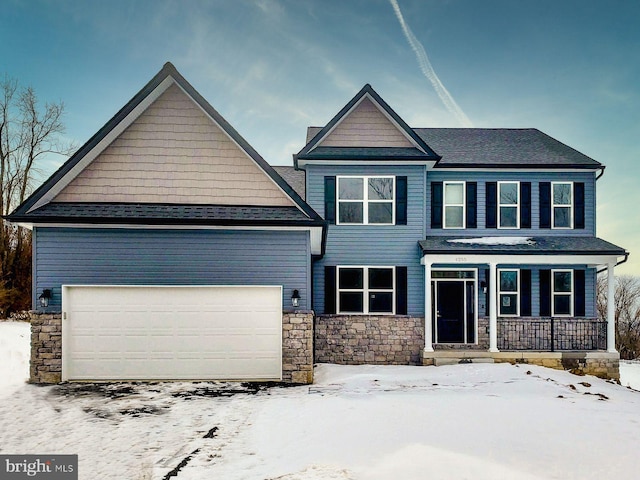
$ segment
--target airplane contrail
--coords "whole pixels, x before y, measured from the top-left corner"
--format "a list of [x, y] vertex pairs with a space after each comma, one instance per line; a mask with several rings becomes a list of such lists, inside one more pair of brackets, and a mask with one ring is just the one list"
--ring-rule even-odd
[[420, 69], [426, 78], [430, 81], [439, 97], [447, 109], [458, 121], [463, 127], [472, 127], [472, 123], [455, 101], [449, 92], [444, 86], [435, 72], [430, 62], [423, 46], [413, 33], [405, 21], [399, 6], [396, 0], [389, 0], [392, 6], [406, 38], [417, 58]]

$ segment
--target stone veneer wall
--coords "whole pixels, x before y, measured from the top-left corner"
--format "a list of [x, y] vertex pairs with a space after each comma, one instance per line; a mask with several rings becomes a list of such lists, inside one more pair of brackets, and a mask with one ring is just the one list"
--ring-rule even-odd
[[313, 383], [313, 357], [314, 315], [313, 311], [304, 311], [287, 312], [283, 313], [282, 368], [283, 382], [290, 383], [309, 384]]
[[30, 383], [57, 383], [61, 381], [62, 365], [62, 331], [61, 314], [57, 314], [30, 312], [31, 324], [31, 340]]
[[592, 375], [600, 378], [620, 380], [619, 363], [619, 352], [598, 352], [501, 352], [493, 355], [494, 363], [508, 363], [532, 364], [562, 370], [568, 370], [572, 373], [579, 375]]
[[[283, 371], [283, 381], [287, 383], [298, 383], [307, 384], [313, 382], [313, 312], [309, 311], [283, 312], [283, 335], [282, 339]], [[30, 382], [50, 384], [60, 382], [62, 377], [62, 331], [61, 314], [50, 314], [31, 312], [31, 347]]]
[[424, 348], [424, 317], [380, 315], [320, 315], [316, 317], [315, 330], [315, 362], [355, 365], [362, 364], [380, 364], [413, 365], [421, 364], [421, 353]]

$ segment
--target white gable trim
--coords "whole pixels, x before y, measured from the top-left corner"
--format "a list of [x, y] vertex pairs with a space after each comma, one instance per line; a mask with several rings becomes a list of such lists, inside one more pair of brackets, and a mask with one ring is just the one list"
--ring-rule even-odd
[[326, 134], [321, 137], [309, 151], [309, 153], [321, 145], [324, 140], [342, 123], [344, 119], [348, 117], [365, 99], [369, 99], [371, 102], [377, 109], [409, 142], [422, 152], [426, 154], [423, 148], [391, 117], [386, 110], [382, 108], [379, 104], [369, 93], [365, 93], [332, 127]]
[[30, 212], [50, 202], [94, 160], [147, 109], [150, 105], [166, 91], [173, 83], [177, 83], [172, 77], [168, 76], [148, 95], [121, 121], [95, 146], [67, 173], [57, 182], [27, 211]]

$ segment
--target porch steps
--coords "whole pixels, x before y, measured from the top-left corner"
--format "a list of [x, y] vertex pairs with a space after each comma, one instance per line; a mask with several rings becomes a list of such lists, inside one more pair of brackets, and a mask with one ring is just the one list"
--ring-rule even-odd
[[433, 365], [437, 366], [450, 365], [460, 364], [475, 363], [494, 363], [494, 359], [489, 357], [437, 357], [433, 358]]

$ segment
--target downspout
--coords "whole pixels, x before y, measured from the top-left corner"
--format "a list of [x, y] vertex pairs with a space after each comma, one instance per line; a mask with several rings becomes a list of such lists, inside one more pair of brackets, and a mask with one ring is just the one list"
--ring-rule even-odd
[[[626, 262], [627, 262], [628, 258], [630, 254], [629, 252], [625, 252], [625, 256], [624, 259], [618, 262], [614, 265], [614, 267], [618, 266]], [[599, 274], [608, 269], [606, 267], [596, 271], [598, 272], [595, 273]]]
[[603, 176], [606, 166], [605, 167], [604, 165], [599, 168], [600, 172], [596, 177], [596, 181]]

